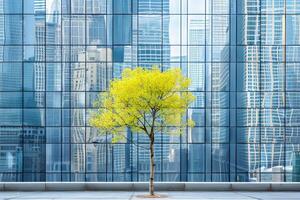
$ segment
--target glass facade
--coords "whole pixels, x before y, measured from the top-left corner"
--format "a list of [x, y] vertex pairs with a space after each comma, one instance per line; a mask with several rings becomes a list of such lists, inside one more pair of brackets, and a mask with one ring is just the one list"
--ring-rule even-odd
[[[98, 135], [96, 130], [88, 125], [90, 112], [95, 110], [93, 103], [100, 93], [107, 90], [110, 80], [120, 77], [124, 68], [140, 66], [148, 68], [155, 64], [163, 70], [173, 67], [180, 67], [185, 75], [193, 79], [190, 89], [197, 98], [186, 113], [195, 121], [196, 127], [187, 127], [181, 136], [168, 136], [168, 127], [164, 127], [161, 133], [156, 134], [155, 152], [157, 181], [240, 181], [248, 182], [281, 181], [300, 181], [300, 9], [300, 0], [0, 0], [0, 181], [149, 181], [149, 152], [145, 148], [148, 144], [148, 138], [127, 130], [125, 134], [131, 139], [112, 144], [112, 135]], [[140, 145], [134, 145], [131, 140]]]

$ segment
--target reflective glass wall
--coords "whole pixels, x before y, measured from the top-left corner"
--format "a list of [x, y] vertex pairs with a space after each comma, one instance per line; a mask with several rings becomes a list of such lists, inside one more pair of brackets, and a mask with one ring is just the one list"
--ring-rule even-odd
[[296, 0], [0, 0], [0, 181], [148, 181], [149, 165], [148, 138], [127, 130], [123, 132], [130, 139], [111, 144], [112, 135], [101, 135], [88, 124], [90, 113], [95, 109], [93, 102], [100, 93], [108, 89], [109, 81], [120, 76], [124, 68], [159, 66], [163, 71], [173, 67], [180, 67], [185, 75], [192, 79], [190, 89], [197, 98], [187, 111], [187, 116], [192, 117], [196, 123], [195, 128], [187, 127], [180, 136], [169, 136], [167, 126], [158, 132], [155, 145], [156, 181], [242, 181], [246, 182], [281, 181], [300, 181], [300, 1]]

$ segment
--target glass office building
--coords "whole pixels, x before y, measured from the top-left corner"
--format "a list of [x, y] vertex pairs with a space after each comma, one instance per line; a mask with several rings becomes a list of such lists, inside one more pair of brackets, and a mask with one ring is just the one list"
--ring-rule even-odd
[[[159, 66], [163, 71], [173, 67], [180, 67], [185, 75], [192, 79], [190, 89], [197, 98], [187, 111], [187, 116], [192, 117], [196, 124], [193, 128], [187, 126], [180, 136], [169, 136], [167, 126], [157, 133], [155, 152], [157, 181], [237, 181], [252, 182], [275, 181], [300, 181], [300, 0], [0, 0], [0, 181], [148, 181], [149, 165], [148, 139], [129, 130], [123, 131], [130, 139], [111, 144], [112, 135], [101, 135], [88, 124], [91, 111], [95, 110], [93, 103], [100, 93], [108, 89], [110, 80], [120, 77], [124, 68]], [[132, 144], [132, 140], [140, 145]]]

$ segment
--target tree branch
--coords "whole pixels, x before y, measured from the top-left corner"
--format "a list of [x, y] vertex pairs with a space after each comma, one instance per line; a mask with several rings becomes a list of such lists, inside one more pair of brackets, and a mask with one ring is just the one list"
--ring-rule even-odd
[[129, 138], [123, 135], [120, 136], [123, 136], [126, 140], [130, 140], [131, 143], [139, 148], [142, 148], [146, 150], [150, 150], [149, 149], [141, 146], [134, 142], [132, 138], [131, 139], [127, 139]]

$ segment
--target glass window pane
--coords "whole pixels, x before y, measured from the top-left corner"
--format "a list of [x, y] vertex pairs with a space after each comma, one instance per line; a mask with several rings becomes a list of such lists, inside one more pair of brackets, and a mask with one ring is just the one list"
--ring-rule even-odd
[[204, 126], [204, 110], [202, 109], [189, 109], [188, 111], [189, 113], [189, 117], [190, 115], [193, 121], [194, 121], [196, 126]]
[[22, 95], [24, 95], [20, 92], [0, 92], [0, 108], [21, 108], [22, 106]]
[[300, 91], [299, 82], [300, 84], [300, 67], [299, 69], [300, 64], [296, 63], [288, 63], [290, 64], [286, 64], [286, 90], [291, 91]]
[[84, 143], [85, 141], [85, 127], [72, 127], [71, 130], [71, 142], [74, 143]]
[[298, 46], [286, 46], [286, 61], [289, 62], [300, 62], [300, 47]]
[[212, 18], [212, 44], [215, 45], [228, 45], [229, 39], [229, 15], [213, 15]]
[[289, 108], [300, 108], [300, 92], [287, 92], [286, 95], [286, 106]]
[[168, 36], [164, 37], [163, 38], [163, 43], [165, 44], [176, 45], [180, 45], [181, 41], [180, 42], [181, 36], [181, 16], [179, 15], [165, 15], [163, 18], [163, 32], [164, 36], [165, 34]]
[[61, 126], [61, 110], [59, 109], [47, 109], [46, 114], [46, 125], [49, 126]]
[[[0, 41], [0, 45], [22, 45], [22, 34], [23, 28], [22, 30], [23, 20], [22, 15], [5, 15], [1, 14], [0, 17], [2, 23], [0, 27], [0, 31], [2, 32], [2, 37]], [[15, 5], [13, 6], [11, 5], [7, 7], [14, 7], [17, 9], [16, 10], [12, 8], [12, 10], [10, 9], [4, 9], [6, 10], [14, 12], [15, 10], [17, 13], [19, 5]], [[4, 52], [0, 53], [3, 54]], [[26, 32], [26, 30], [23, 31]], [[13, 0], [15, 1], [17, 0]]]
[[259, 108], [260, 106], [260, 100], [261, 100], [260, 96], [260, 92], [238, 92], [237, 95], [237, 107], [240, 108]]
[[46, 164], [45, 166], [46, 160], [45, 156], [46, 150], [46, 148], [44, 144], [24, 144], [24, 150], [23, 155], [24, 157], [23, 162], [24, 160], [23, 167], [23, 172], [29, 172], [33, 173], [31, 177], [28, 173], [24, 178], [28, 180], [25, 181], [34, 181], [39, 180], [39, 176], [43, 177], [42, 176], [42, 175], [38, 173], [47, 171], [46, 170]]
[[286, 109], [286, 126], [299, 126], [300, 124], [300, 109]]
[[171, 14], [180, 14], [181, 10], [181, 0], [170, 0], [168, 1], [166, 2], [168, 3], [164, 3], [163, 6], [163, 11], [164, 13], [168, 13], [169, 12]]
[[[62, 78], [61, 64], [59, 63], [47, 63], [46, 66], [46, 90], [49, 91], [61, 91], [62, 89], [62, 82], [61, 78]], [[49, 51], [48, 54], [46, 55], [49, 55]]]
[[[205, 0], [188, 0], [188, 13], [191, 14], [205, 14], [206, 3]], [[184, 0], [183, 2], [185, 2]]]
[[71, 147], [71, 172], [75, 172], [74, 177], [75, 180], [79, 180], [81, 176], [77, 173], [84, 172], [85, 170], [85, 152], [86, 154], [85, 148], [85, 144], [72, 144]]
[[205, 165], [206, 161], [205, 156], [205, 145], [203, 144], [189, 144], [188, 147], [189, 152], [188, 157], [188, 172], [205, 172]]
[[62, 142], [61, 137], [62, 136], [61, 133], [61, 128], [59, 127], [47, 127], [46, 130], [46, 143], [51, 144], [51, 143], [58, 144]]
[[[124, 15], [114, 15], [113, 18], [113, 31], [114, 29], [113, 35], [113, 44], [116, 45], [128, 45], [131, 43], [132, 27], [131, 22], [131, 15], [126, 15], [122, 14]], [[94, 30], [92, 31], [97, 31], [96, 28], [103, 28], [105, 31], [105, 18], [101, 18], [95, 19], [97, 18], [93, 17], [95, 22], [93, 23], [98, 23], [92, 26]], [[144, 20], [142, 19], [148, 20], [145, 18], [142, 17], [144, 16], [140, 16], [139, 20]], [[105, 38], [104, 31], [101, 36], [100, 38]], [[105, 44], [105, 40], [103, 39], [99, 40], [104, 42], [102, 43]], [[101, 24], [100, 25], [99, 20], [103, 22], [103, 24]], [[157, 17], [157, 21], [161, 19]], [[151, 19], [148, 19], [149, 22], [151, 22]], [[145, 24], [145, 28], [147, 26], [149, 26]], [[109, 34], [108, 37], [111, 37]], [[156, 22], [159, 23], [159, 21]]]
[[228, 172], [229, 170], [229, 166], [228, 162], [229, 158], [229, 146], [226, 144], [212, 144], [212, 171], [215, 172]]
[[61, 145], [59, 144], [47, 144], [46, 147], [46, 171], [49, 172], [53, 173], [57, 173], [61, 172]]
[[[237, 171], [240, 172], [252, 172], [255, 174], [256, 174], [254, 181], [259, 181], [257, 178], [259, 172], [260, 164], [260, 145], [258, 144], [238, 144], [237, 149], [237, 162], [238, 160], [237, 167]], [[248, 157], [248, 153], [249, 151], [249, 155]]]
[[[285, 19], [283, 15], [261, 15], [261, 41], [263, 45], [278, 45], [282, 44], [283, 45], [285, 41], [284, 41], [283, 37], [284, 38], [285, 27], [283, 26], [283, 22]], [[282, 7], [282, 11], [284, 12], [284, 10]], [[279, 3], [275, 4], [278, 5], [279, 5]]]
[[107, 149], [107, 145], [105, 144], [87, 144], [86, 147], [86, 168], [87, 172], [106, 172], [106, 168], [108, 160], [107, 159], [107, 153], [106, 155]]
[[188, 39], [189, 45], [205, 45], [205, 36], [206, 32], [205, 25], [205, 15], [188, 15]]
[[[260, 30], [258, 26], [261, 20], [259, 15], [237, 15], [237, 44], [242, 45], [259, 45], [260, 41]], [[246, 30], [244, 27], [246, 24], [248, 28]], [[245, 46], [245, 48], [250, 48], [246, 46]]]
[[248, 0], [240, 0], [238, 1], [237, 2], [237, 12], [241, 14], [256, 14], [260, 12], [260, 1], [254, 1], [250, 3], [248, 3]]
[[43, 109], [24, 109], [23, 118], [23, 124], [27, 126], [44, 126], [45, 124], [45, 110]]
[[55, 15], [61, 14], [61, 12], [62, 0], [43, 0], [46, 1], [46, 13], [49, 14], [57, 14]]
[[159, 15], [139, 15], [138, 18], [138, 27], [140, 30], [138, 33], [138, 38], [139, 44], [144, 45], [150, 44], [155, 45], [153, 44], [160, 45], [161, 45], [162, 41], [162, 17]]
[[260, 116], [261, 114], [261, 126], [278, 126], [276, 127], [284, 126], [285, 115], [285, 111], [282, 109], [277, 109], [273, 108], [275, 109], [261, 109]]
[[237, 143], [242, 143], [240, 144], [247, 143], [259, 143], [260, 141], [260, 128], [258, 127], [239, 127], [241, 128], [237, 128]]

